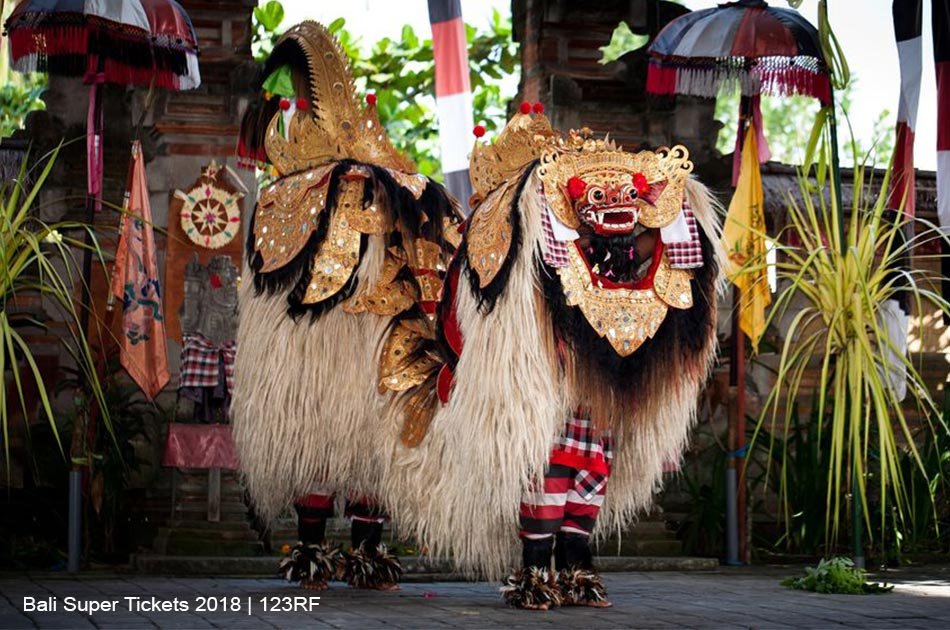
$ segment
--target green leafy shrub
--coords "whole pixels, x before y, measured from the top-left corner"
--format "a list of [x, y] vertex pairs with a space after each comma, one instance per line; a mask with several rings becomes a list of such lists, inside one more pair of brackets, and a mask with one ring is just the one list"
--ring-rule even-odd
[[855, 567], [851, 559], [844, 557], [835, 557], [821, 560], [816, 567], [806, 567], [806, 575], [798, 578], [788, 578], [782, 582], [783, 586], [799, 590], [805, 590], [819, 593], [850, 594], [876, 594], [888, 592], [893, 589], [893, 585], [868, 582], [866, 571]]

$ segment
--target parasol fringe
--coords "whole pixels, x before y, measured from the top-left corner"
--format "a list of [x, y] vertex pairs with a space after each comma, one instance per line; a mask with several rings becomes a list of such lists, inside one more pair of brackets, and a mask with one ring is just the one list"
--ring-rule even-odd
[[648, 74], [647, 89], [652, 94], [680, 94], [711, 98], [717, 97], [721, 91], [739, 89], [743, 95], [768, 94], [782, 96], [798, 94], [814, 97], [825, 103], [830, 100], [830, 85], [820, 63], [811, 57], [798, 57], [794, 58], [772, 57], [758, 60], [751, 68], [741, 58], [701, 59], [651, 60]]

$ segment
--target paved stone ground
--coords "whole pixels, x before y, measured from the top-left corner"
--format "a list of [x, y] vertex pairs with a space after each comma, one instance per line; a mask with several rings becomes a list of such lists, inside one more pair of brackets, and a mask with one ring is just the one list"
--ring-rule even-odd
[[[309, 611], [264, 612], [260, 597], [309, 596], [308, 592], [273, 579], [175, 578], [127, 576], [114, 577], [0, 576], [0, 629], [39, 628], [278, 628], [370, 628], [519, 627], [752, 628], [950, 628], [950, 566], [922, 571], [888, 573], [887, 580], [898, 585], [891, 594], [870, 596], [820, 595], [789, 590], [779, 585], [780, 578], [800, 573], [800, 568], [730, 569], [700, 573], [654, 572], [611, 573], [605, 576], [615, 608], [607, 610], [568, 608], [544, 613], [512, 610], [503, 606], [494, 583], [409, 583], [398, 593], [357, 592], [338, 584], [322, 595], [320, 605]], [[125, 607], [125, 595], [188, 602], [190, 612], [134, 612]], [[69, 595], [83, 601], [119, 600], [119, 610], [90, 616], [62, 610]], [[236, 598], [241, 611], [195, 612], [198, 597]], [[23, 597], [58, 597], [59, 612], [23, 612]], [[253, 603], [252, 615], [247, 614], [248, 597]]]

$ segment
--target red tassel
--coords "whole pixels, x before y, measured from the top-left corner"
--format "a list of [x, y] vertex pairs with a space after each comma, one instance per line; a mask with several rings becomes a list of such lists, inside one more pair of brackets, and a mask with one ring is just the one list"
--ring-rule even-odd
[[660, 95], [671, 95], [676, 93], [677, 70], [675, 68], [663, 66], [658, 63], [651, 61], [648, 68], [647, 83], [646, 87], [648, 93]]

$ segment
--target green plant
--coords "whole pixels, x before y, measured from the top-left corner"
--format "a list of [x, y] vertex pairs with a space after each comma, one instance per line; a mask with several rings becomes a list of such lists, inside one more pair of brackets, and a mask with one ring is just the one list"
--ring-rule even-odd
[[270, 0], [264, 4], [254, 8], [252, 24], [253, 31], [252, 40], [252, 52], [258, 61], [263, 61], [272, 49], [279, 35], [279, 29], [285, 14], [282, 4], [276, 0]]
[[[751, 456], [766, 469], [763, 474], [765, 481], [783, 478], [783, 465], [785, 482], [775, 489], [779, 497], [780, 511], [776, 516], [784, 525], [784, 533], [771, 544], [793, 553], [813, 554], [822, 550], [827, 538], [825, 524], [825, 490], [827, 486], [829, 435], [827, 431], [827, 419], [822, 419], [814, 408], [807, 421], [801, 421], [797, 404], [791, 415], [789, 427], [775, 435], [771, 434], [766, 427], [762, 429]], [[784, 454], [784, 458], [779, 462], [768, 456], [770, 447]], [[764, 451], [764, 457], [758, 457]]]
[[[10, 67], [10, 48], [4, 43], [0, 48], [0, 99], [0, 139], [8, 137], [23, 127], [27, 115], [33, 111], [45, 109], [45, 104], [41, 97], [47, 86], [48, 79], [46, 73], [31, 73], [25, 74], [14, 71]], [[15, 2], [0, 3], [0, 22], [5, 23], [14, 8]]]
[[626, 22], [620, 22], [613, 32], [611, 37], [611, 41], [605, 46], [599, 48], [602, 54], [599, 64], [604, 65], [618, 59], [622, 56], [628, 53], [639, 49], [646, 45], [649, 40], [649, 36], [633, 33]]
[[[128, 514], [129, 489], [134, 477], [146, 461], [137, 454], [137, 445], [150, 442], [149, 426], [156, 426], [168, 416], [168, 412], [147, 399], [137, 385], [129, 379], [116, 357], [108, 359], [102, 383], [105, 406], [114, 428], [111, 434], [96, 433], [90, 440], [71, 448], [75, 461], [83, 463], [88, 471], [90, 482], [90, 517], [87, 521], [91, 534], [87, 541], [106, 557], [112, 557], [121, 547], [117, 540], [118, 527], [122, 518]], [[82, 374], [68, 369], [71, 376], [62, 380], [57, 389], [70, 392], [82, 386]], [[63, 414], [67, 426], [82, 420], [82, 410], [74, 409]]]
[[[404, 26], [398, 39], [383, 38], [365, 50], [358, 40], [344, 30], [344, 20], [338, 19], [327, 27], [337, 35], [353, 64], [358, 89], [375, 92], [377, 96], [377, 111], [395, 146], [415, 161], [421, 173], [433, 177], [441, 177], [438, 121], [435, 106], [435, 71], [431, 38], [422, 38], [408, 25]], [[480, 31], [471, 25], [465, 25], [469, 61], [474, 119], [484, 125], [489, 134], [499, 130], [506, 120], [506, 100], [502, 95], [502, 82], [516, 71], [518, 62], [517, 49], [512, 40], [511, 22], [496, 11], [487, 31]]]
[[816, 567], [806, 567], [806, 575], [798, 578], [789, 578], [783, 581], [782, 585], [795, 589], [830, 594], [874, 594], [890, 592], [894, 585], [884, 585], [867, 581], [867, 574], [864, 570], [856, 568], [850, 558], [840, 557], [834, 557], [829, 559], [822, 559]]
[[[906, 482], [909, 517], [903, 521], [894, 506], [886, 508], [874, 497], [868, 498], [873, 521], [885, 520], [889, 525], [886, 538], [879, 541], [881, 555], [895, 562], [899, 562], [905, 553], [950, 552], [950, 435], [944, 432], [924, 432], [920, 439], [919, 453], [923, 471], [918, 465], [911, 453], [902, 450], [899, 467]], [[888, 510], [886, 514], [881, 514], [882, 509]]]
[[[780, 245], [776, 269], [780, 290], [767, 322], [788, 321], [777, 376], [777, 385], [769, 395], [758, 423], [757, 434], [766, 426], [771, 437], [770, 453], [783, 443], [773, 438], [783, 434], [786, 445], [792, 425], [792, 415], [807, 370], [816, 363], [820, 371], [816, 412], [827, 421], [827, 482], [824, 494], [828, 544], [836, 544], [843, 501], [852, 488], [860, 517], [873, 536], [866, 497], [869, 466], [874, 464], [874, 480], [881, 508], [877, 531], [884, 536], [889, 504], [895, 507], [901, 523], [914, 516], [910, 510], [906, 478], [900, 467], [902, 453], [909, 453], [918, 469], [927, 475], [917, 447], [918, 428], [911, 425], [887, 375], [895, 365], [906, 370], [909, 394], [924, 420], [920, 429], [933, 432], [948, 431], [940, 412], [914, 362], [897, 352], [898, 342], [883, 324], [885, 303], [904, 298], [921, 312], [924, 302], [950, 314], [950, 304], [931, 288], [934, 280], [923, 271], [902, 269], [902, 261], [921, 240], [943, 238], [934, 226], [921, 222], [922, 233], [908, 243], [902, 237], [907, 224], [888, 218], [885, 208], [890, 170], [886, 171], [878, 194], [872, 195], [872, 182], [866, 179], [866, 161], [854, 154], [853, 195], [846, 227], [839, 222], [843, 212], [834, 189], [836, 181], [829, 177], [831, 136], [826, 125], [829, 113], [823, 109], [809, 143], [805, 168], [799, 174], [799, 195], [787, 197], [788, 225], [777, 241], [787, 242], [793, 234], [796, 246]], [[789, 451], [781, 452], [780, 488], [788, 489]], [[811, 156], [815, 156], [815, 180], [809, 179]], [[782, 405], [786, 412], [779, 418]]]
[[[764, 133], [770, 149], [772, 160], [786, 164], [801, 164], [804, 159], [804, 148], [808, 140], [807, 133], [820, 108], [819, 103], [812, 97], [797, 95], [771, 96], [762, 95], [760, 103]], [[855, 152], [859, 155], [871, 153], [870, 165], [884, 165], [894, 150], [894, 137], [890, 110], [883, 109], [874, 121], [869, 146], [865, 146], [859, 140], [842, 138], [838, 143], [846, 160]], [[717, 137], [716, 147], [723, 155], [734, 151], [739, 113], [739, 92], [731, 92], [719, 96], [716, 101], [714, 118], [723, 124]], [[849, 110], [852, 102], [854, 81], [835, 95], [839, 117]]]
[[41, 97], [47, 86], [47, 78], [45, 74], [34, 73], [10, 78], [0, 89], [0, 138], [6, 138], [23, 127], [26, 117], [30, 112], [45, 109], [45, 104]]
[[[103, 392], [95, 367], [92, 350], [80, 325], [80, 313], [74, 301], [74, 288], [81, 279], [81, 272], [70, 248], [84, 250], [89, 249], [102, 258], [92, 227], [78, 222], [46, 223], [40, 219], [35, 205], [39, 194], [56, 161], [60, 146], [47, 156], [42, 169], [28, 189], [23, 185], [28, 176], [25, 157], [17, 179], [0, 185], [0, 319], [0, 371], [13, 382], [15, 395], [12, 401], [5, 386], [0, 392], [0, 422], [3, 446], [8, 476], [10, 471], [9, 432], [12, 411], [18, 406], [28, 426], [34, 401], [26, 400], [24, 378], [31, 378], [35, 382], [39, 397], [40, 414], [46, 418], [62, 451], [62, 445], [46, 384], [29, 345], [21, 332], [26, 327], [44, 328], [43, 324], [27, 313], [17, 309], [17, 298], [39, 295], [60, 312], [67, 324], [67, 333], [62, 343], [83, 375], [83, 381], [102, 410], [102, 418], [107, 429], [111, 432], [111, 422], [104, 404]], [[69, 234], [87, 232], [91, 240], [90, 246]]]
[[725, 475], [727, 461], [725, 444], [722, 437], [710, 431], [698, 429], [695, 443], [706, 443], [706, 447], [701, 447], [688, 455], [690, 465], [682, 470], [679, 479], [682, 488], [689, 497], [689, 511], [676, 530], [683, 546], [683, 552], [690, 555], [717, 557], [723, 555], [723, 544], [725, 533], [726, 488]]

